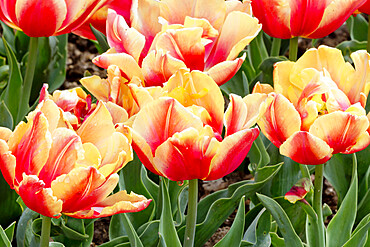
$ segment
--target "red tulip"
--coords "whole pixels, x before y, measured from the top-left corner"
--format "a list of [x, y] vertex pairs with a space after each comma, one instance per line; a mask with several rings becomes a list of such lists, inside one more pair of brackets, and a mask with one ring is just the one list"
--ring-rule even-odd
[[368, 0], [360, 7], [359, 8], [358, 10], [363, 13], [370, 14], [370, 1]]
[[132, 159], [132, 152], [129, 139], [115, 130], [110, 113], [103, 103], [99, 103], [95, 109], [74, 132], [68, 119], [71, 113], [65, 112], [46, 96], [35, 110], [28, 115], [27, 123], [21, 122], [13, 132], [0, 127], [0, 169], [6, 181], [20, 196], [27, 207], [45, 216], [58, 218], [62, 213], [75, 218], [97, 218], [125, 212], [135, 212], [145, 209], [151, 201], [140, 195], [133, 193], [128, 194], [124, 190], [110, 196], [119, 179], [117, 173], [124, 165]]
[[77, 1], [55, 0], [49, 0], [45, 1], [41, 0], [0, 0], [0, 20], [4, 22], [11, 27], [22, 31], [30, 37], [46, 37], [64, 34], [72, 31], [81, 25], [101, 7], [105, 4], [106, 0], [81, 0]]
[[288, 39], [299, 36], [309, 38], [321, 38], [328, 35], [340, 27], [354, 11], [362, 5], [367, 0], [317, 0], [313, 1], [301, 0], [252, 0], [252, 4], [253, 14], [259, 19], [263, 26], [263, 30], [270, 36], [283, 39]]

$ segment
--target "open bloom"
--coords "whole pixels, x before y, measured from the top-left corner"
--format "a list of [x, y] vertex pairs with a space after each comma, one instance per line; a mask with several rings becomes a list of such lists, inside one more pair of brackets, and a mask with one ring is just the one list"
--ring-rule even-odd
[[132, 79], [132, 74], [143, 80], [146, 86], [155, 86], [162, 85], [175, 72], [180, 68], [186, 67], [192, 70], [198, 70], [206, 72], [220, 85], [228, 81], [237, 71], [246, 57], [237, 58], [239, 54], [259, 32], [261, 27], [256, 18], [252, 17], [249, 2], [242, 2], [234, 0], [228, 1], [196, 1], [186, 0], [182, 2], [169, 0], [157, 2], [149, 0], [145, 3], [150, 5], [151, 14], [144, 15], [147, 6], [138, 8], [138, 13], [131, 23], [131, 27], [125, 22], [124, 18], [112, 11], [108, 14], [107, 23], [107, 34], [108, 42], [112, 49], [93, 60], [96, 65], [105, 68], [113, 64], [117, 65], [127, 77], [128, 81]]
[[263, 30], [270, 36], [283, 39], [287, 39], [298, 36], [309, 38], [321, 38], [328, 35], [340, 27], [354, 11], [358, 9], [367, 0], [321, 0], [317, 1], [295, 0], [253, 0], [252, 3], [253, 14], [259, 19], [263, 26]]
[[255, 116], [240, 109], [245, 107], [241, 98], [235, 95], [231, 95], [231, 103], [225, 115], [225, 123], [227, 131], [224, 139], [219, 135], [208, 125], [203, 123], [201, 115], [206, 110], [201, 107], [185, 107], [176, 100], [168, 97], [162, 97], [150, 102], [143, 107], [136, 116], [130, 128], [126, 127], [132, 133], [133, 147], [138, 156], [145, 166], [151, 171], [157, 174], [168, 178], [174, 181], [178, 181], [194, 179], [213, 180], [220, 178], [232, 172], [239, 166], [246, 156], [253, 142], [257, 137], [259, 133], [259, 128], [250, 128], [255, 122]]
[[353, 153], [364, 149], [370, 142], [370, 138], [367, 131], [369, 124], [364, 107], [366, 102], [366, 96], [369, 92], [370, 72], [369, 54], [364, 51], [353, 52], [351, 56], [356, 68], [344, 61], [340, 50], [323, 46], [317, 49], [310, 49], [296, 62], [287, 61], [275, 64], [274, 73], [274, 89], [270, 86], [257, 84], [254, 90], [261, 98], [265, 97], [268, 106], [263, 116], [257, 122], [265, 136], [280, 149], [281, 154], [289, 157], [299, 163], [314, 165], [321, 164], [330, 159], [334, 153]]
[[0, 169], [6, 181], [21, 197], [27, 207], [45, 216], [57, 218], [62, 213], [75, 218], [97, 218], [125, 212], [135, 212], [145, 209], [151, 202], [143, 196], [132, 193], [128, 194], [124, 190], [110, 196], [119, 179], [117, 173], [124, 165], [132, 159], [132, 152], [129, 140], [122, 134], [116, 131], [109, 112], [103, 103], [99, 103], [94, 110], [75, 131], [68, 119], [69, 112], [65, 112], [50, 99], [45, 98], [34, 111], [27, 116], [27, 123], [21, 122], [13, 132], [4, 128], [0, 128]]
[[106, 0], [81, 0], [77, 1], [55, 0], [42, 1], [38, 0], [10, 0], [0, 0], [0, 20], [4, 22], [11, 27], [22, 31], [30, 37], [46, 37], [64, 34], [70, 32], [78, 27], [82, 24], [102, 6], [103, 6]]
[[132, 2], [132, 0], [108, 0], [101, 8], [80, 26], [77, 29], [73, 30], [73, 33], [86, 38], [91, 39], [96, 39], [90, 28], [90, 24], [96, 29], [106, 35], [106, 25], [108, 13], [108, 8], [115, 10], [119, 15], [123, 16], [128, 25], [130, 25], [130, 17]]

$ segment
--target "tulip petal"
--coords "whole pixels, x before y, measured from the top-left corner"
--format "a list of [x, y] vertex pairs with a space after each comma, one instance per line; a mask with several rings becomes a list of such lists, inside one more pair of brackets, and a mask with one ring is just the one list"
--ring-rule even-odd
[[177, 132], [181, 132], [187, 128], [192, 127], [196, 129], [202, 128], [203, 124], [199, 119], [188, 111], [179, 102], [172, 98], [160, 98], [149, 103], [139, 111], [133, 124], [133, 129], [144, 138], [151, 148], [153, 155], [157, 147]]
[[55, 196], [63, 201], [63, 212], [70, 213], [86, 209], [103, 200], [110, 194], [118, 183], [119, 177], [116, 173], [106, 179], [95, 167], [79, 167], [74, 169], [69, 174], [64, 174], [56, 178], [51, 184], [51, 188], [53, 191]]
[[170, 24], [183, 24], [185, 20], [186, 16], [197, 18], [203, 18], [208, 20], [215, 29], [220, 29], [224, 20], [226, 13], [226, 6], [224, 0], [213, 0], [215, 1], [201, 0], [180, 1], [172, 0], [165, 0], [161, 2], [161, 16], [165, 18]]
[[107, 21], [107, 36], [108, 42], [111, 47], [115, 48], [116, 52], [121, 53], [126, 53], [130, 55], [138, 62], [142, 51], [144, 47], [145, 43], [145, 37], [134, 28], [130, 28], [123, 17], [118, 15], [115, 11], [110, 9], [108, 12]]
[[[314, 135], [323, 140], [334, 150], [333, 153], [350, 153], [354, 145], [356, 145], [359, 139], [366, 131], [369, 125], [369, 122], [366, 116], [356, 116], [349, 113], [337, 111], [320, 117], [311, 125], [309, 132]], [[370, 139], [368, 136], [366, 140], [361, 140], [362, 146], [370, 143]], [[357, 147], [353, 150], [356, 151]]]
[[258, 136], [260, 132], [258, 128], [254, 128], [250, 129], [244, 129], [226, 137], [221, 143], [219, 147], [218, 152], [214, 157], [210, 166], [209, 176], [203, 180], [215, 180], [221, 178], [230, 173], [234, 171], [243, 161], [247, 155], [251, 147], [253, 142]]
[[91, 207], [91, 210], [78, 211], [77, 213], [66, 214], [74, 218], [78, 218], [87, 219], [104, 217], [109, 216], [116, 214], [123, 213], [137, 212], [143, 210], [149, 206], [151, 199], [146, 199], [143, 195], [138, 195], [132, 192], [128, 195], [126, 191], [121, 191], [117, 193], [108, 197], [104, 200]]
[[32, 175], [27, 175], [23, 174], [23, 179], [19, 186], [18, 193], [28, 208], [41, 214], [48, 217], [58, 218], [61, 216], [62, 206], [62, 200], [55, 196], [50, 188], [45, 188], [45, 185], [43, 181], [39, 180], [36, 176]]
[[55, 0], [42, 1], [36, 0], [17, 0], [15, 6], [17, 19], [18, 19], [19, 26], [26, 35], [33, 37], [46, 37], [54, 35], [61, 26], [67, 14], [67, 7], [65, 1]]
[[16, 162], [21, 165], [16, 166], [16, 172], [15, 176], [16, 180], [16, 184], [22, 180], [23, 172], [27, 175], [38, 175], [46, 162], [47, 161], [52, 141], [50, 132], [48, 130], [48, 123], [46, 117], [39, 111], [35, 112], [31, 112], [28, 117], [28, 123], [21, 122], [16, 128], [13, 134], [8, 141], [9, 149], [16, 158]]
[[218, 86], [213, 80], [213, 79], [204, 73], [199, 71], [193, 71], [191, 72], [187, 69], [180, 69], [175, 75], [171, 77], [164, 87], [163, 90], [168, 92], [168, 96], [176, 99], [185, 107], [196, 105], [205, 108], [211, 117], [206, 123], [215, 129], [217, 132], [222, 133], [223, 123], [224, 103], [224, 99], [221, 91]]
[[299, 200], [302, 200], [311, 189], [312, 185], [310, 178], [302, 178], [285, 194], [284, 199], [289, 201], [289, 202], [294, 204], [295, 203]]
[[189, 128], [181, 132], [175, 134], [170, 138], [158, 147], [155, 153], [154, 162], [157, 169], [166, 177], [173, 181], [179, 181], [195, 179], [203, 179], [207, 177], [209, 173], [209, 167], [212, 159], [219, 149], [220, 143], [213, 136], [212, 129], [207, 125], [203, 130], [199, 131], [193, 128]]
[[103, 103], [100, 101], [98, 105], [92, 114], [86, 119], [77, 131], [77, 133], [80, 137], [83, 143], [90, 142], [98, 146], [99, 142], [100, 142], [106, 138], [111, 136], [115, 131], [111, 115]]
[[46, 163], [40, 172], [38, 177], [45, 182], [46, 187], [50, 187], [52, 181], [57, 177], [61, 175], [69, 172], [73, 169], [75, 165], [77, 160], [83, 158], [83, 151], [82, 144], [80, 139], [74, 131], [63, 128], [58, 128], [53, 132], [52, 137], [52, 145], [50, 150], [48, 159]]
[[243, 56], [232, 61], [224, 61], [219, 63], [208, 69], [207, 73], [219, 86], [227, 82], [228, 81], [235, 75], [242, 65], [245, 59], [246, 55], [244, 53]]
[[12, 155], [7, 144], [4, 140], [0, 139], [0, 169], [2, 174], [4, 178], [11, 188], [12, 189], [14, 189], [14, 183], [16, 164], [16, 159], [14, 155]]
[[237, 132], [243, 129], [249, 128], [254, 125], [261, 116], [265, 113], [268, 103], [266, 102], [268, 95], [264, 94], [257, 93], [253, 94], [250, 94], [242, 99], [239, 95], [230, 94], [230, 103], [225, 113], [225, 122], [226, 132], [225, 136], [228, 136]]
[[307, 132], [303, 131], [298, 131], [288, 138], [280, 147], [280, 154], [284, 155], [301, 164], [314, 165], [323, 164], [331, 158], [333, 151], [327, 143], [319, 138]]
[[207, 60], [206, 64], [206, 68], [209, 68], [223, 61], [227, 61], [234, 60], [239, 54], [250, 42], [254, 38], [255, 38], [261, 29], [262, 25], [258, 23], [258, 19], [251, 16], [245, 13], [238, 11], [233, 11], [227, 16], [222, 28], [220, 35], [211, 53], [210, 57], [206, 58]]
[[131, 55], [124, 53], [111, 53], [114, 51], [110, 50], [109, 51], [98, 56], [93, 59], [93, 63], [98, 66], [103, 68], [106, 69], [110, 66], [108, 65], [114, 65], [118, 66], [121, 71], [126, 79], [130, 80], [135, 76], [139, 77], [142, 81], [144, 79], [142, 74], [141, 69], [135, 60]]
[[171, 56], [168, 52], [164, 54], [163, 50], [157, 51], [153, 50], [143, 59], [142, 66], [142, 72], [145, 79], [145, 84], [147, 87], [152, 86], [163, 86], [164, 83], [167, 82], [170, 77], [174, 74], [181, 68], [187, 68], [184, 62]]
[[[321, 38], [333, 32], [339, 28], [349, 17], [356, 10], [364, 3], [367, 1], [365, 0], [337, 0], [333, 1], [329, 1], [329, 5], [326, 8], [323, 16], [319, 26], [314, 32], [306, 36], [312, 39]], [[321, 2], [326, 2], [324, 1], [318, 1]], [[311, 13], [310, 11], [306, 13]]]
[[155, 41], [155, 49], [160, 50], [162, 49], [165, 53], [169, 52], [170, 55], [177, 59], [181, 60], [185, 63], [187, 67], [191, 69], [195, 69], [203, 71], [204, 67], [204, 62], [205, 48], [202, 42], [202, 38], [203, 30], [201, 27], [195, 27], [193, 28], [170, 29], [162, 33], [156, 37]]
[[301, 119], [299, 114], [292, 104], [283, 96], [279, 94], [276, 94], [273, 101], [267, 108], [266, 112], [257, 122], [263, 133], [275, 146], [280, 147], [281, 144], [286, 141], [286, 139], [296, 132], [300, 130], [301, 126]]
[[[289, 4], [287, 4], [287, 1], [275, 0], [252, 0], [251, 4], [253, 11], [254, 16], [256, 16], [262, 24], [264, 32], [273, 37], [284, 39], [288, 39], [292, 38], [290, 30], [290, 20], [291, 10]], [[272, 23], [275, 25], [270, 25]]]
[[0, 125], [0, 139], [1, 139], [7, 142], [10, 137], [12, 133], [13, 132], [9, 129], [5, 127], [1, 127]]
[[109, 100], [110, 86], [108, 81], [100, 78], [100, 77], [96, 75], [92, 75], [94, 76], [85, 77], [80, 80], [81, 84], [93, 95], [99, 100], [103, 101], [104, 102], [108, 102]]

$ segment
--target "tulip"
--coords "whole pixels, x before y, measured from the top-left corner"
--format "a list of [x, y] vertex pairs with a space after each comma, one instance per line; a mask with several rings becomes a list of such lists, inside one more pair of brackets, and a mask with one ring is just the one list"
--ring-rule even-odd
[[[225, 115], [225, 122], [227, 130], [229, 126], [239, 124], [233, 131], [226, 134], [224, 139], [217, 135], [209, 125], [205, 125], [201, 119], [191, 107], [186, 108], [173, 98], [166, 97], [162, 97], [149, 103], [142, 108], [136, 116], [131, 127], [125, 127], [132, 133], [133, 147], [139, 158], [148, 169], [156, 174], [166, 177], [174, 181], [193, 180], [191, 179], [213, 180], [218, 179], [232, 172], [241, 164], [248, 152], [253, 142], [257, 137], [259, 133], [258, 128], [250, 128], [256, 121], [244, 121], [242, 125], [234, 122], [240, 117], [246, 120], [246, 113], [243, 117], [238, 115], [240, 111], [234, 110], [239, 108], [241, 100], [240, 96], [232, 95], [230, 105]], [[250, 120], [254, 116], [249, 116]]]
[[321, 38], [328, 35], [340, 27], [354, 11], [360, 7], [367, 0], [336, 0], [316, 1], [294, 0], [253, 0], [251, 4], [252, 6], [253, 14], [259, 19], [263, 26], [263, 30], [269, 35], [276, 38], [284, 39], [288, 39], [299, 36], [307, 38]]
[[116, 131], [110, 114], [104, 104], [100, 102], [93, 111], [75, 131], [68, 119], [69, 112], [65, 112], [47, 95], [32, 113], [28, 113], [27, 122], [20, 122], [13, 132], [0, 128], [0, 169], [6, 181], [20, 196], [27, 207], [45, 216], [56, 218], [60, 217], [62, 213], [75, 218], [97, 218], [125, 212], [135, 212], [145, 209], [151, 201], [142, 196], [132, 192], [128, 194], [124, 190], [110, 196], [119, 179], [117, 173], [124, 165], [132, 159], [132, 154], [130, 142], [124, 135]]
[[28, 0], [24, 1], [18, 0], [14, 0], [10, 1], [6, 0], [0, 0], [0, 20], [4, 22], [11, 27], [22, 31], [27, 35], [31, 37], [46, 37], [59, 35], [69, 33], [81, 25], [101, 7], [105, 4], [106, 0], [76, 1], [54, 0], [47, 1], [35, 0]]
[[79, 27], [73, 31], [74, 34], [90, 39], [96, 39], [94, 35], [91, 30], [90, 25], [91, 25], [96, 29], [106, 35], [106, 24], [108, 12], [108, 9], [112, 9], [116, 11], [119, 15], [123, 16], [127, 24], [130, 25], [130, 17], [132, 2], [132, 0], [108, 0], [101, 8]]
[[359, 51], [352, 53], [351, 57], [355, 64], [355, 68], [344, 60], [340, 50], [323, 46], [316, 49], [310, 49], [296, 62], [284, 61], [274, 65], [274, 89], [267, 85], [262, 86], [258, 83], [253, 92], [265, 96], [268, 106], [264, 114], [257, 122], [265, 136], [276, 146], [280, 149], [280, 153], [291, 158], [298, 163], [314, 165], [322, 164], [331, 158], [333, 154], [338, 153], [350, 154], [364, 149], [370, 142], [370, 137], [367, 131], [369, 124], [364, 107], [366, 102], [366, 96], [369, 92], [370, 74], [369, 54], [364, 51]]
[[[128, 80], [132, 79], [132, 74], [144, 80], [146, 86], [155, 86], [162, 85], [175, 72], [180, 68], [186, 67], [192, 70], [198, 70], [206, 72], [220, 85], [226, 82], [237, 72], [244, 60], [244, 56], [238, 58], [239, 54], [259, 32], [261, 27], [256, 18], [252, 17], [249, 2], [229, 1], [220, 1], [200, 2], [187, 0], [183, 2], [175, 1], [162, 1], [158, 2], [147, 0], [146, 3], [150, 3], [154, 12], [150, 15], [137, 15], [130, 28], [123, 18], [112, 11], [108, 14], [107, 23], [107, 37], [111, 50], [94, 59], [93, 62], [100, 67], [106, 68], [110, 65], [115, 64], [126, 74]], [[145, 8], [138, 13], [146, 12]], [[240, 26], [235, 27], [236, 23]]]

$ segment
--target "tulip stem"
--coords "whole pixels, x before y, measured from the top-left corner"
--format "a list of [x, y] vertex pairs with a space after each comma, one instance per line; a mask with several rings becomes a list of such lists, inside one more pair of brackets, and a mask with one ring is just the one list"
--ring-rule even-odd
[[273, 38], [271, 49], [271, 56], [279, 56], [280, 52], [281, 44], [281, 39], [277, 38]]
[[317, 237], [318, 243], [316, 246], [320, 247], [324, 247], [325, 246], [324, 237], [324, 226], [322, 208], [322, 196], [323, 182], [323, 178], [324, 164], [320, 164], [315, 167], [315, 171], [314, 192], [314, 196], [313, 207], [317, 215], [318, 219], [319, 229], [319, 233]]
[[20, 122], [22, 120], [29, 110], [29, 104], [30, 96], [32, 88], [35, 69], [36, 68], [38, 44], [38, 37], [30, 37], [29, 51], [25, 76], [23, 84], [22, 95], [19, 105], [19, 107], [17, 117], [17, 122]]
[[198, 188], [198, 180], [196, 179], [192, 179], [194, 180], [189, 180], [189, 196], [187, 214], [186, 221], [186, 225], [184, 241], [184, 247], [190, 247], [194, 246], [195, 229], [196, 225], [197, 211]]
[[370, 53], [370, 21], [369, 19], [368, 27], [367, 42], [367, 52]]
[[289, 52], [289, 58], [291, 61], [295, 61], [297, 60], [298, 46], [298, 37], [295, 37], [290, 39]]
[[50, 217], [42, 216], [42, 228], [41, 232], [40, 247], [48, 247], [49, 245], [50, 232], [51, 226], [51, 219]]

